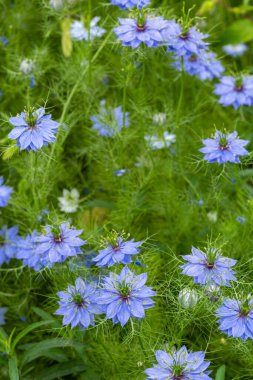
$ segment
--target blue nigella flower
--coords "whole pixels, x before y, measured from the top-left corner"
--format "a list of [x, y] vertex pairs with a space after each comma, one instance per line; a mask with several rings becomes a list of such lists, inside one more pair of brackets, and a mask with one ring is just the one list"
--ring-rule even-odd
[[181, 57], [186, 55], [188, 56], [193, 54], [197, 55], [201, 55], [203, 51], [208, 48], [208, 43], [203, 40], [208, 37], [208, 34], [204, 34], [198, 31], [194, 26], [190, 27], [187, 31], [184, 31], [182, 26], [174, 20], [170, 20], [169, 23], [169, 33], [167, 34], [168, 38], [166, 42], [168, 46], [167, 52], [172, 52], [176, 55]]
[[227, 54], [233, 57], [242, 56], [248, 49], [247, 45], [242, 43], [238, 43], [240, 44], [229, 44], [222, 47], [223, 51]]
[[28, 235], [24, 238], [20, 238], [18, 246], [16, 258], [21, 259], [23, 259], [23, 265], [25, 265], [32, 268], [36, 271], [38, 271], [44, 268], [45, 267], [52, 267], [52, 262], [48, 261], [46, 256], [37, 253], [36, 250], [38, 244], [37, 241], [38, 233], [35, 231], [33, 231], [32, 234]]
[[111, 0], [111, 4], [113, 5], [117, 5], [118, 6], [122, 9], [124, 9], [136, 7], [141, 9], [143, 7], [149, 4], [150, 2], [150, 0]]
[[82, 232], [84, 230], [77, 230], [66, 223], [62, 223], [59, 227], [56, 227], [47, 225], [45, 228], [45, 234], [37, 237], [36, 241], [39, 243], [35, 251], [39, 255], [43, 255], [43, 257], [47, 262], [54, 263], [61, 262], [65, 261], [68, 257], [72, 256], [76, 256], [77, 254], [82, 253], [80, 247], [86, 243], [85, 241], [78, 237]]
[[0, 207], [4, 207], [7, 206], [9, 199], [13, 191], [13, 189], [11, 187], [4, 185], [4, 180], [2, 176], [0, 176]]
[[128, 169], [119, 169], [115, 171], [114, 170], [114, 174], [118, 176], [119, 177], [121, 177], [129, 171]]
[[246, 220], [246, 218], [239, 216], [238, 216], [234, 219], [237, 219], [235, 220], [242, 224], [245, 224]]
[[183, 58], [183, 68], [182, 66], [181, 57], [175, 55], [175, 60], [173, 65], [179, 72], [183, 69], [190, 75], [199, 77], [199, 79], [204, 80], [212, 80], [213, 78], [217, 78], [221, 76], [221, 75], [224, 70], [224, 68], [220, 62], [216, 57], [215, 53], [211, 52], [207, 52], [203, 51], [202, 53], [198, 55], [194, 54], [190, 55], [185, 55]]
[[97, 266], [102, 267], [110, 267], [115, 264], [119, 263], [128, 264], [132, 262], [132, 255], [135, 255], [139, 253], [139, 247], [142, 243], [142, 241], [138, 242], [134, 242], [134, 239], [129, 241], [125, 241], [119, 236], [114, 239], [114, 240], [108, 247], [102, 250], [99, 250], [99, 255], [93, 259]]
[[233, 106], [236, 110], [237, 108], [244, 105], [249, 106], [253, 105], [253, 75], [247, 76], [242, 75], [237, 77], [229, 76], [225, 76], [220, 78], [220, 83], [216, 84], [214, 92], [215, 94], [220, 96], [219, 103], [226, 107], [227, 106]]
[[16, 257], [18, 243], [20, 238], [18, 235], [18, 227], [16, 226], [9, 228], [9, 229], [5, 226], [4, 225], [0, 231], [0, 266], [4, 263], [9, 263], [10, 259]]
[[106, 313], [106, 319], [112, 319], [113, 324], [120, 323], [122, 327], [127, 323], [131, 316], [140, 319], [145, 317], [145, 310], [154, 306], [154, 301], [150, 298], [156, 294], [151, 288], [144, 285], [147, 280], [147, 275], [146, 273], [135, 276], [128, 267], [124, 267], [119, 275], [114, 273], [110, 273], [109, 277], [105, 277], [103, 281], [103, 287], [98, 294], [97, 303], [103, 305]]
[[72, 24], [71, 23], [70, 34], [73, 39], [78, 41], [87, 40], [93, 41], [94, 39], [102, 37], [106, 31], [106, 30], [102, 28], [97, 25], [100, 20], [100, 17], [93, 17], [95, 18], [91, 19], [89, 28], [84, 25], [83, 21], [74, 20]]
[[122, 41], [122, 45], [125, 46], [135, 48], [139, 47], [141, 43], [143, 43], [150, 47], [156, 47], [160, 45], [166, 41], [169, 23], [169, 21], [163, 19], [163, 17], [145, 17], [140, 13], [138, 19], [126, 18], [119, 18], [120, 26], [116, 27], [114, 31], [118, 37], [118, 39]]
[[210, 364], [210, 362], [205, 361], [205, 352], [201, 351], [195, 352], [188, 352], [186, 347], [184, 346], [177, 351], [171, 353], [167, 353], [160, 350], [156, 351], [156, 357], [158, 364], [156, 364], [151, 368], [146, 369], [144, 373], [148, 375], [147, 379], [164, 380], [185, 380], [189, 379], [194, 380], [211, 380], [211, 376], [207, 376], [212, 372], [207, 370]]
[[9, 308], [4, 307], [0, 307], [0, 325], [4, 325], [5, 323], [5, 315], [8, 309]]
[[219, 318], [218, 322], [219, 324], [219, 329], [225, 333], [230, 336], [247, 340], [248, 338], [253, 339], [253, 298], [249, 298], [244, 301], [239, 301], [232, 299], [225, 298], [222, 305], [216, 310], [216, 314]]
[[203, 159], [211, 163], [217, 162], [221, 164], [228, 162], [236, 163], [240, 163], [239, 157], [247, 155], [248, 151], [243, 147], [250, 142], [247, 140], [242, 140], [238, 138], [238, 134], [236, 131], [226, 135], [220, 131], [216, 131], [214, 137], [215, 138], [204, 139], [202, 141], [205, 146], [198, 150], [205, 154]]
[[99, 136], [107, 136], [111, 137], [117, 134], [117, 132], [121, 131], [123, 127], [129, 127], [129, 113], [127, 112], [124, 113], [122, 110], [122, 106], [119, 106], [114, 109], [107, 109], [102, 105], [100, 108], [100, 115], [96, 116], [91, 116], [90, 119], [93, 123], [92, 128], [99, 131]]
[[8, 43], [8, 38], [4, 36], [0, 36], [0, 43], [2, 43], [5, 47]]
[[221, 285], [226, 286], [231, 286], [230, 283], [231, 280], [236, 280], [235, 275], [234, 277], [235, 272], [231, 268], [236, 264], [237, 260], [235, 260], [221, 256], [218, 250], [214, 249], [210, 249], [207, 253], [202, 252], [194, 247], [192, 247], [191, 255], [186, 255], [182, 256], [184, 260], [189, 261], [180, 267], [183, 269], [182, 273], [188, 276], [193, 277], [194, 283], [198, 283], [202, 285], [211, 284]]
[[31, 75], [30, 78], [30, 86], [31, 88], [35, 87], [36, 83], [34, 75]]
[[97, 297], [97, 293], [96, 288], [93, 284], [88, 284], [82, 279], [78, 277], [75, 282], [75, 286], [71, 285], [68, 286], [67, 291], [61, 291], [56, 294], [60, 297], [59, 306], [58, 310], [54, 314], [64, 316], [62, 324], [65, 325], [71, 324], [71, 328], [78, 326], [83, 329], [89, 327], [89, 325], [94, 325], [94, 314], [101, 314], [102, 310], [100, 306], [96, 302]]
[[32, 150], [35, 151], [39, 149], [43, 146], [47, 146], [51, 142], [55, 142], [55, 134], [60, 124], [57, 122], [52, 120], [50, 115], [45, 115], [45, 109], [42, 107], [34, 111], [32, 110], [25, 111], [27, 112], [23, 112], [18, 116], [9, 118], [10, 123], [16, 127], [9, 133], [8, 137], [11, 139], [17, 139], [17, 146], [19, 146], [21, 150], [27, 149], [28, 151]]

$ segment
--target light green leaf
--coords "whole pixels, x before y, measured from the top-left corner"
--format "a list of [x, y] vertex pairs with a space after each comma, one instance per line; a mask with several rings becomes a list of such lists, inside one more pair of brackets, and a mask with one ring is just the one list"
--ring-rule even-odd
[[223, 44], [234, 44], [242, 42], [247, 42], [253, 40], [253, 23], [251, 20], [247, 19], [239, 20], [238, 20], [233, 23], [224, 31], [220, 37], [220, 42]]
[[226, 368], [225, 365], [223, 365], [219, 367], [216, 373], [215, 380], [225, 380], [225, 372]]

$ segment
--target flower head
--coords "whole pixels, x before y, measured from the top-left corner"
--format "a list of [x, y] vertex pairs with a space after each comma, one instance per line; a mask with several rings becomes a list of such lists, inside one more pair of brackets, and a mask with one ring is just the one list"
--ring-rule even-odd
[[209, 284], [213, 284], [226, 286], [230, 286], [230, 280], [236, 280], [234, 275], [235, 273], [231, 268], [236, 264], [237, 260], [235, 260], [221, 256], [218, 250], [214, 249], [210, 249], [207, 253], [202, 252], [194, 247], [192, 247], [192, 255], [187, 255], [181, 256], [188, 262], [180, 267], [183, 269], [182, 273], [186, 275], [194, 278], [194, 283], [198, 283], [202, 285]]
[[45, 110], [43, 107], [34, 111], [31, 109], [25, 112], [23, 112], [18, 116], [9, 118], [10, 123], [16, 127], [9, 133], [8, 137], [13, 140], [17, 139], [17, 146], [19, 146], [21, 150], [27, 149], [28, 151], [32, 150], [35, 151], [41, 148], [48, 145], [48, 143], [56, 141], [55, 134], [59, 126], [59, 123], [51, 119], [51, 115], [45, 115]]
[[46, 225], [45, 230], [45, 234], [38, 236], [36, 240], [38, 244], [35, 251], [39, 255], [43, 255], [44, 259], [51, 263], [64, 262], [69, 256], [75, 256], [80, 253], [82, 253], [80, 247], [86, 243], [85, 241], [78, 237], [82, 232], [82, 230], [77, 230], [73, 227], [70, 227], [67, 223], [63, 223], [58, 227]]
[[[202, 51], [201, 54], [195, 55], [197, 54], [185, 55], [183, 58], [183, 68], [189, 75], [196, 76], [202, 80], [212, 80], [213, 78], [220, 77], [224, 69], [224, 68], [220, 62], [216, 57], [215, 53]], [[173, 65], [178, 71], [182, 71], [182, 66], [181, 57], [175, 55], [175, 59]]]
[[155, 124], [162, 125], [166, 123], [167, 116], [166, 113], [159, 112], [159, 113], [153, 115], [153, 121]]
[[216, 131], [214, 138], [204, 139], [202, 141], [205, 146], [198, 150], [205, 154], [203, 159], [211, 163], [217, 162], [221, 164], [228, 162], [236, 163], [240, 163], [239, 157], [247, 155], [248, 151], [243, 147], [250, 142], [247, 140], [242, 140], [238, 138], [238, 134], [236, 131], [226, 135], [220, 131]]
[[4, 225], [0, 231], [0, 266], [4, 263], [9, 263], [10, 259], [16, 257], [18, 243], [20, 238], [18, 235], [18, 227], [16, 226], [9, 228], [9, 229], [5, 226]]
[[38, 271], [44, 268], [45, 267], [51, 267], [52, 263], [46, 259], [48, 258], [42, 254], [38, 254], [36, 251], [37, 245], [38, 245], [37, 240], [38, 234], [35, 230], [30, 234], [23, 238], [20, 238], [18, 245], [17, 251], [16, 258], [21, 259], [23, 259], [23, 265], [25, 265], [32, 268], [36, 271]]
[[100, 114], [97, 116], [91, 116], [90, 119], [93, 123], [92, 129], [98, 130], [100, 136], [106, 136], [110, 137], [115, 135], [122, 130], [123, 127], [129, 127], [129, 112], [122, 112], [122, 106], [119, 106], [114, 109], [106, 109], [102, 103], [100, 109]]
[[5, 36], [0, 36], [0, 43], [2, 43], [5, 47], [8, 43], [9, 42], [7, 37]]
[[50, 3], [50, 6], [56, 10], [58, 10], [62, 8], [63, 6], [63, 0], [50, 0], [49, 5]]
[[150, 0], [111, 0], [111, 4], [113, 5], [117, 5], [118, 6], [122, 9], [132, 8], [134, 7], [141, 8], [149, 4], [150, 2]]
[[94, 325], [94, 314], [100, 314], [102, 311], [100, 306], [96, 302], [97, 293], [96, 288], [93, 284], [88, 284], [82, 279], [78, 277], [75, 282], [75, 286], [71, 285], [68, 286], [67, 291], [61, 291], [56, 294], [60, 297], [59, 303], [59, 307], [55, 314], [64, 316], [62, 324], [65, 325], [71, 324], [71, 328], [78, 326], [83, 329], [89, 327], [89, 325]]
[[65, 212], [66, 213], [75, 213], [78, 207], [79, 199], [80, 195], [77, 189], [68, 190], [64, 189], [63, 191], [63, 195], [62, 197], [58, 197], [59, 204], [61, 211]]
[[133, 239], [125, 242], [121, 236], [116, 235], [112, 237], [112, 238], [108, 246], [104, 250], [99, 250], [99, 255], [93, 259], [97, 266], [102, 267], [110, 267], [115, 264], [118, 263], [128, 264], [132, 262], [132, 256], [139, 253], [139, 247], [142, 243], [142, 241], [136, 242], [135, 243]]
[[253, 339], [253, 298], [250, 297], [243, 301], [239, 301], [231, 299], [225, 298], [222, 305], [216, 310], [216, 314], [219, 318], [218, 322], [219, 324], [219, 329], [224, 332], [229, 336], [240, 338], [246, 341], [248, 338]]
[[208, 34], [204, 34], [199, 31], [193, 26], [185, 30], [182, 25], [178, 23], [174, 20], [169, 21], [169, 31], [167, 35], [168, 37], [166, 42], [168, 45], [168, 52], [173, 52], [177, 56], [181, 57], [186, 56], [190, 56], [194, 54], [197, 55], [201, 55], [208, 47], [208, 43], [204, 39], [208, 37]]
[[21, 61], [19, 68], [20, 72], [26, 75], [31, 74], [34, 70], [36, 67], [36, 65], [34, 61], [30, 59], [25, 59]]
[[114, 31], [118, 37], [118, 39], [122, 41], [122, 46], [129, 46], [133, 48], [139, 47], [141, 43], [143, 43], [150, 47], [156, 47], [165, 41], [167, 37], [167, 32], [169, 21], [163, 19], [163, 17], [145, 17], [141, 12], [137, 19], [127, 18], [119, 18], [120, 26], [116, 27]]
[[235, 220], [241, 224], [245, 224], [246, 220], [246, 218], [241, 216], [238, 216], [234, 219], [237, 219]]
[[140, 319], [145, 317], [145, 310], [154, 306], [154, 302], [150, 297], [154, 296], [155, 292], [151, 288], [144, 285], [147, 280], [147, 275], [146, 273], [136, 276], [130, 271], [128, 267], [124, 267], [119, 275], [114, 273], [110, 273], [109, 277], [105, 277], [103, 283], [103, 287], [100, 291], [97, 300], [99, 304], [103, 305], [106, 313], [106, 319], [112, 319], [114, 324], [119, 323], [123, 326], [127, 323], [130, 317], [134, 317]]
[[102, 28], [97, 25], [100, 20], [100, 17], [94, 17], [90, 22], [90, 24], [89, 29], [85, 27], [82, 21], [75, 21], [71, 24], [71, 28], [70, 33], [72, 38], [75, 40], [79, 41], [84, 40], [88, 41], [90, 39], [92, 42], [95, 38], [99, 38], [103, 36], [106, 31]]
[[9, 308], [4, 307], [0, 307], [0, 326], [5, 324], [5, 315], [8, 309]]
[[211, 363], [204, 360], [205, 353], [201, 351], [195, 352], [188, 352], [186, 347], [184, 346], [178, 350], [170, 354], [160, 350], [156, 351], [156, 357], [158, 364], [156, 364], [151, 368], [145, 370], [145, 374], [148, 374], [148, 379], [163, 380], [201, 380], [211, 380], [211, 377], [208, 376], [211, 371], [206, 371], [210, 364]]
[[242, 75], [238, 77], [228, 76], [221, 77], [220, 83], [216, 84], [214, 92], [216, 95], [220, 96], [219, 103], [226, 107], [227, 106], [232, 106], [236, 109], [239, 107], [244, 105], [249, 106], [253, 105], [253, 75], [247, 76]]
[[9, 199], [13, 191], [13, 189], [11, 187], [4, 185], [4, 180], [2, 176], [0, 176], [0, 207], [4, 207], [7, 206]]
[[248, 49], [247, 45], [242, 43], [238, 43], [240, 44], [229, 44], [222, 47], [224, 48], [222, 48], [225, 53], [233, 57], [242, 56]]
[[119, 177], [121, 177], [129, 171], [128, 169], [119, 169], [115, 171], [114, 170], [114, 174]]
[[161, 138], [155, 135], [147, 135], [144, 137], [150, 146], [151, 149], [156, 150], [157, 150], [170, 147], [171, 144], [176, 142], [176, 136], [175, 134], [171, 134], [167, 131], [164, 131]]

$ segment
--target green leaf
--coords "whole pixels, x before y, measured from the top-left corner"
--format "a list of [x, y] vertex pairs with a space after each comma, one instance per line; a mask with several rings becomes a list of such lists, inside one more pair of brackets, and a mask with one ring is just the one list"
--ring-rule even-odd
[[44, 325], [52, 323], [52, 321], [39, 321], [41, 322], [37, 322], [30, 325], [18, 334], [14, 340], [12, 345], [11, 348], [13, 352], [18, 342], [31, 331], [35, 329]]
[[215, 380], [225, 380], [225, 372], [226, 368], [225, 365], [223, 365], [219, 367], [216, 373]]
[[16, 357], [15, 356], [11, 356], [8, 361], [9, 371], [10, 380], [19, 380], [19, 373], [17, 363]]
[[67, 362], [54, 365], [49, 368], [47, 368], [41, 372], [37, 375], [36, 380], [49, 380], [58, 379], [62, 377], [62, 376], [71, 375], [73, 379], [74, 377], [75, 379], [75, 373], [85, 371], [86, 367], [84, 366], [82, 362], [74, 361], [71, 361]]
[[220, 42], [223, 44], [234, 44], [242, 42], [247, 42], [253, 40], [253, 22], [248, 19], [244, 19], [242, 20], [238, 20], [233, 23], [221, 34], [220, 38]]
[[67, 347], [71, 347], [75, 344], [74, 343], [73, 341], [67, 340], [60, 338], [53, 338], [55, 339], [50, 339], [42, 341], [37, 343], [29, 344], [19, 347], [20, 349], [25, 348], [27, 352], [23, 355], [22, 360], [22, 365], [32, 361], [41, 356], [47, 356], [45, 355], [50, 349], [59, 347], [63, 348]]

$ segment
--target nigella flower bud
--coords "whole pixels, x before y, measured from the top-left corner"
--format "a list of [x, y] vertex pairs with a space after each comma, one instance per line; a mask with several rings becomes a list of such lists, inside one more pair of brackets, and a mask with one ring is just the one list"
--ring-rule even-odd
[[218, 285], [214, 284], [211, 284], [206, 287], [205, 292], [210, 301], [215, 302], [217, 302], [219, 300], [220, 294], [220, 287]]
[[19, 71], [22, 72], [22, 73], [27, 75], [32, 73], [36, 67], [35, 62], [33, 60], [29, 59], [25, 58], [27, 59], [22, 60], [19, 67]]
[[199, 298], [197, 291], [193, 289], [187, 288], [183, 288], [179, 293], [178, 300], [180, 304], [183, 308], [191, 308], [195, 307], [198, 302]]

